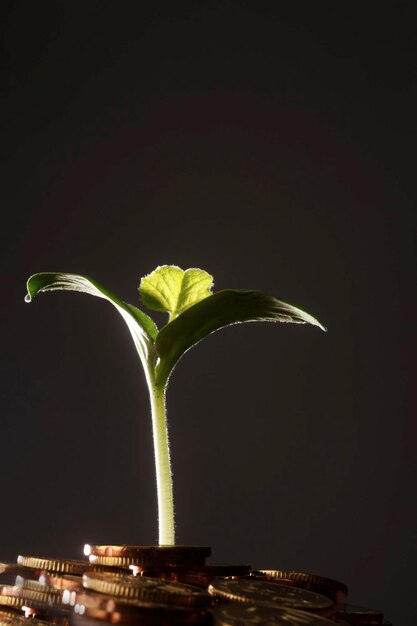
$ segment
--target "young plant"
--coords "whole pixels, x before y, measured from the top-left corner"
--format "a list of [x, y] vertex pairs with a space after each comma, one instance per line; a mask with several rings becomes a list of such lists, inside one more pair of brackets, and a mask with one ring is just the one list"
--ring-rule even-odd
[[213, 277], [203, 270], [193, 268], [185, 271], [176, 266], [166, 265], [159, 267], [140, 281], [139, 292], [143, 304], [149, 309], [168, 313], [168, 323], [159, 330], [153, 320], [141, 310], [125, 302], [90, 277], [65, 273], [39, 273], [30, 277], [27, 284], [26, 302], [30, 302], [40, 292], [59, 290], [79, 291], [107, 300], [116, 308], [128, 326], [144, 370], [150, 397], [156, 470], [160, 545], [175, 545], [175, 535], [172, 476], [166, 414], [166, 389], [171, 374], [176, 364], [183, 354], [209, 334], [231, 324], [255, 321], [288, 322], [301, 324], [308, 323], [326, 330], [317, 319], [300, 309], [259, 291], [247, 290], [224, 290], [212, 294]]

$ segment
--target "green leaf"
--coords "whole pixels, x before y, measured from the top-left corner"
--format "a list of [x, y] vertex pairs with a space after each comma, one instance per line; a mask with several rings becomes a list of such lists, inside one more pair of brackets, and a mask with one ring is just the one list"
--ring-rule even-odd
[[156, 381], [162, 384], [166, 383], [173, 368], [181, 356], [189, 349], [209, 334], [231, 324], [255, 321], [286, 322], [304, 324], [308, 323], [317, 326], [323, 330], [327, 329], [315, 318], [301, 309], [258, 291], [238, 290], [225, 290], [216, 293], [196, 304], [184, 312], [176, 319], [161, 329], [156, 340], [156, 349], [160, 359], [157, 369]]
[[39, 273], [30, 277], [27, 283], [28, 292], [25, 298], [25, 302], [30, 302], [38, 293], [59, 290], [76, 291], [89, 294], [106, 300], [112, 304], [122, 316], [128, 327], [131, 334], [145, 370], [149, 372], [149, 366], [154, 363], [155, 357], [154, 341], [158, 333], [155, 323], [144, 313], [135, 307], [125, 303], [114, 294], [90, 277], [80, 275], [64, 273]]
[[185, 271], [176, 266], [170, 265], [160, 266], [141, 280], [139, 290], [143, 304], [152, 310], [170, 313], [170, 321], [192, 306], [211, 295], [211, 290], [213, 283], [213, 277], [203, 270], [192, 268]]

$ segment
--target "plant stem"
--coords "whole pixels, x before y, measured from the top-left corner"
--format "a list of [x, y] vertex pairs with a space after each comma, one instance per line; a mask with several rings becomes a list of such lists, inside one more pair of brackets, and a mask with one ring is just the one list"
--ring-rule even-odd
[[151, 382], [149, 385], [151, 404], [154, 447], [156, 471], [158, 506], [159, 534], [159, 545], [175, 545], [175, 540], [174, 511], [173, 498], [173, 487], [168, 434], [166, 414], [165, 391], [165, 385], [161, 386]]

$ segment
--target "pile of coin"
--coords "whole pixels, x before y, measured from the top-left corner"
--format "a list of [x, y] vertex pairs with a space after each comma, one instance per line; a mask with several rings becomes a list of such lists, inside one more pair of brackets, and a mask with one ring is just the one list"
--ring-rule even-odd
[[184, 626], [189, 625], [216, 626], [324, 626], [333, 624], [356, 625], [378, 624], [388, 626], [381, 612], [346, 604], [348, 589], [342, 582], [303, 572], [276, 570], [253, 570], [247, 565], [215, 565], [205, 563], [211, 552], [209, 547], [187, 546], [165, 546], [85, 545], [84, 553], [88, 560], [65, 560], [19, 555], [16, 563], [0, 563], [0, 626], [23, 626], [25, 620], [30, 617], [32, 626], [45, 626], [45, 621], [59, 626], [104, 626], [109, 623], [130, 626]]

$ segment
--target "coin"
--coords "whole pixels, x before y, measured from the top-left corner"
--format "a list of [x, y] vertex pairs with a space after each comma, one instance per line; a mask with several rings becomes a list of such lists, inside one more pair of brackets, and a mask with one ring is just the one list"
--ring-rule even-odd
[[20, 585], [8, 586], [6, 593], [10, 594], [29, 602], [34, 606], [45, 605], [51, 606], [61, 604], [61, 593], [51, 587], [45, 586], [35, 581], [25, 581], [24, 586]]
[[55, 572], [76, 575], [81, 575], [91, 567], [88, 561], [76, 560], [63, 560], [40, 557], [26, 556], [19, 555], [17, 561], [18, 564], [23, 566], [32, 568], [36, 570]]
[[234, 580], [217, 578], [209, 586], [208, 590], [212, 595], [232, 601], [244, 602], [248, 602], [256, 604], [273, 604], [282, 608], [285, 607], [298, 610], [302, 610], [322, 615], [328, 617], [334, 615], [334, 606], [333, 602], [324, 596], [302, 589], [256, 580], [242, 579]]
[[338, 604], [336, 607], [336, 611], [337, 617], [349, 624], [357, 625], [378, 624], [383, 624], [383, 612], [363, 607], [346, 604]]
[[82, 577], [73, 575], [61, 575], [45, 573], [40, 575], [39, 582], [44, 585], [48, 585], [53, 588], [60, 591], [67, 590], [75, 590], [83, 588], [82, 581]]
[[312, 574], [303, 572], [276, 570], [258, 570], [253, 572], [254, 578], [259, 575], [269, 582], [276, 582], [281, 583], [281, 579], [294, 581], [296, 586], [327, 596], [334, 602], [342, 603], [346, 599], [348, 592], [347, 586], [343, 583], [335, 580]]
[[10, 607], [21, 608], [25, 603], [24, 599], [19, 597], [15, 595], [14, 590], [14, 586], [6, 585], [0, 586], [0, 606]]
[[31, 568], [25, 567], [16, 563], [8, 563], [0, 562], [0, 574], [3, 581], [6, 578], [11, 579], [17, 576], [32, 578], [36, 578], [37, 574], [37, 570]]
[[49, 587], [45, 587], [38, 583], [38, 587], [36, 587], [36, 581], [30, 581], [31, 584], [27, 587], [17, 586], [10, 586], [2, 589], [8, 596], [0, 596], [0, 603], [7, 597], [15, 599], [14, 606], [19, 607], [24, 613], [26, 617], [35, 616], [39, 619], [45, 621], [52, 622], [57, 625], [68, 626], [68, 622], [71, 612], [68, 608], [62, 605], [61, 593]]
[[[12, 614], [8, 614], [0, 613], [0, 626], [28, 626], [27, 618], [22, 615]], [[45, 622], [32, 618], [30, 620], [30, 626], [45, 626]]]
[[69, 592], [66, 596], [69, 604], [74, 607], [75, 614], [82, 615], [95, 619], [104, 619], [112, 623], [135, 624], [176, 624], [200, 624], [208, 622], [209, 614], [205, 609], [160, 604], [117, 598], [105, 594], [85, 591]]
[[[116, 565], [123, 566], [132, 564], [144, 567], [158, 567], [166, 565], [185, 566], [199, 566], [204, 565], [206, 557], [210, 557], [211, 551], [210, 547], [192, 546], [163, 546], [123, 545], [94, 545], [86, 544], [84, 548], [84, 554], [90, 558], [90, 562], [107, 565]], [[108, 561], [109, 558], [116, 559], [112, 562]]]
[[207, 588], [210, 582], [217, 577], [245, 577], [249, 576], [251, 569], [249, 565], [216, 565], [206, 565], [199, 567], [178, 568], [177, 567], [143, 570], [142, 575], [197, 586], [203, 588]]
[[68, 560], [54, 559], [42, 557], [26, 556], [19, 555], [17, 561], [18, 565], [29, 568], [36, 571], [38, 575], [42, 572], [53, 572], [62, 574], [77, 575], [82, 575], [86, 570], [103, 571], [109, 571], [121, 573], [127, 573], [127, 568], [115, 568], [102, 565], [95, 565], [86, 560]]
[[218, 605], [213, 612], [213, 626], [290, 626], [330, 626], [333, 622], [321, 616], [310, 613], [283, 608], [239, 603], [229, 603]]
[[209, 594], [205, 593], [201, 589], [190, 586], [158, 579], [141, 576], [138, 577], [116, 574], [93, 572], [86, 572], [83, 576], [83, 585], [88, 589], [123, 598], [165, 604], [188, 606], [208, 606], [211, 601]]

